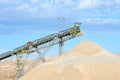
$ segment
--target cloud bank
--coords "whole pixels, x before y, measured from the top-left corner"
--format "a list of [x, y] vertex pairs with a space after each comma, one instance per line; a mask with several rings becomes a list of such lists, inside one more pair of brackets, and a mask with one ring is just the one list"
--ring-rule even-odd
[[[93, 31], [96, 26], [105, 24], [105, 26], [114, 26], [111, 29], [112, 30], [116, 25], [119, 26], [120, 21], [120, 0], [0, 0], [0, 23], [1, 25], [0, 30], [3, 30], [0, 33], [6, 33], [6, 31], [11, 33], [16, 32], [37, 32], [38, 30], [38, 33], [41, 28], [43, 29], [42, 25], [43, 26], [45, 31], [48, 27], [55, 26], [53, 23], [57, 24], [56, 23], [55, 21], [51, 24], [49, 24], [54, 18], [54, 20], [57, 18], [55, 17], [63, 16], [69, 19], [71, 19], [71, 22], [75, 21], [79, 21], [87, 25], [93, 25], [94, 23]], [[45, 21], [43, 20], [44, 18], [47, 19], [49, 18], [49, 20]], [[119, 27], [116, 27], [115, 31], [116, 30], [119, 30]], [[69, 20], [68, 23], [69, 24], [70, 24]], [[48, 24], [46, 24], [47, 22]]]

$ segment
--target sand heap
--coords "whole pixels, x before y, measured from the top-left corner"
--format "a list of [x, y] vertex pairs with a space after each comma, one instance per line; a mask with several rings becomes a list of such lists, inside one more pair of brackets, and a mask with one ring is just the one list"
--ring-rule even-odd
[[68, 50], [68, 54], [77, 53], [75, 54], [88, 55], [94, 55], [102, 51], [104, 49], [102, 48], [96, 44], [92, 42], [89, 42], [88, 40], [84, 40], [82, 41], [72, 49], [69, 51]]
[[118, 57], [114, 55], [100, 47], [96, 44], [88, 41], [86, 40], [84, 40], [72, 49], [63, 55], [59, 58], [52, 61], [41, 64], [36, 67], [29, 72], [27, 73], [21, 78], [18, 80], [120, 80], [120, 57]]
[[120, 57], [120, 54], [116, 54], [116, 55]]

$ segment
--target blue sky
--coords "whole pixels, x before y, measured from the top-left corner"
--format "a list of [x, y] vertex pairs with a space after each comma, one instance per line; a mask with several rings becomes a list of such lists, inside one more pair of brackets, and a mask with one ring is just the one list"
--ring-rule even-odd
[[[82, 22], [81, 29], [84, 34], [83, 36], [70, 41], [73, 45], [73, 46], [83, 39], [87, 39], [91, 41], [93, 41], [110, 51], [114, 53], [120, 53], [120, 45], [119, 43], [120, 39], [119, 34], [120, 36], [120, 0], [0, 0], [0, 53], [5, 52], [8, 50], [14, 49], [16, 47], [23, 44], [28, 40], [34, 40], [48, 34], [56, 32], [63, 29], [70, 28], [73, 23], [76, 22]], [[59, 26], [59, 22], [58, 17], [65, 17], [64, 26], [62, 27]], [[65, 46], [69, 46], [69, 44], [67, 41]], [[69, 48], [65, 48], [65, 50], [66, 50], [70, 49], [71, 47]]]

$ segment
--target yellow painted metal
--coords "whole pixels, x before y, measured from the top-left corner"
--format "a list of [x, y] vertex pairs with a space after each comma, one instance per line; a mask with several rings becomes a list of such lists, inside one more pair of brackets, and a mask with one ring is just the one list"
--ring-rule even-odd
[[18, 49], [21, 51], [16, 54], [28, 53], [26, 52], [29, 50], [24, 50], [23, 48]]
[[72, 28], [73, 29], [67, 31], [71, 34], [77, 34], [73, 23]]

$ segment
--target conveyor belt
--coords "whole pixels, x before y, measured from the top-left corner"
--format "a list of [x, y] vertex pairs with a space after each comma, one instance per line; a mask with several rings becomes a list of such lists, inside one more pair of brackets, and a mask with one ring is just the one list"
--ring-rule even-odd
[[74, 26], [71, 28], [61, 31], [57, 33], [53, 34], [47, 36], [36, 40], [32, 42], [29, 42], [19, 47], [14, 49], [11, 51], [6, 52], [0, 55], [0, 60], [2, 60], [12, 56], [13, 55], [17, 55], [17, 54], [26, 52], [31, 48], [29, 47], [35, 48], [39, 46], [47, 43], [52, 41], [57, 38], [58, 38], [58, 40], [68, 36], [72, 36], [70, 35], [75, 36], [73, 38], [79, 34], [81, 33], [80, 28], [80, 23], [74, 23]]

